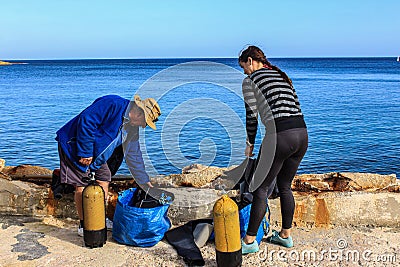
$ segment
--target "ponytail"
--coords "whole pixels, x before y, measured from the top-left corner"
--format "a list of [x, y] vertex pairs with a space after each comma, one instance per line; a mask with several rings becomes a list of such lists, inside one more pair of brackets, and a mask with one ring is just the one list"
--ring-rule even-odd
[[261, 49], [255, 46], [248, 46], [247, 48], [241, 51], [238, 59], [239, 63], [242, 62], [247, 62], [248, 58], [250, 57], [254, 60], [260, 62], [264, 65], [271, 69], [276, 70], [288, 84], [292, 87], [293, 87], [292, 81], [285, 72], [284, 72], [279, 68], [276, 66], [271, 64], [267, 59], [265, 55]]
[[273, 65], [268, 62], [267, 65], [269, 65], [270, 68], [277, 71], [289, 85], [293, 88], [293, 84], [292, 81], [285, 72], [284, 72], [279, 68], [277, 66]]

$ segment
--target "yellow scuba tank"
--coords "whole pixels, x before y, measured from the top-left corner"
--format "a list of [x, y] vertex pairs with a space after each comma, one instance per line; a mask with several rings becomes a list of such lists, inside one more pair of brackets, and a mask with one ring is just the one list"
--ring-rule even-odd
[[215, 238], [216, 256], [217, 266], [222, 267], [227, 266], [232, 267], [241, 266], [242, 260], [240, 229], [238, 208], [235, 202], [225, 194], [214, 204], [213, 211], [214, 228]]
[[96, 182], [94, 176], [94, 172], [89, 175], [90, 180], [88, 185], [84, 189], [82, 194], [83, 216], [83, 224], [84, 238], [85, 246], [92, 248], [98, 247], [102, 247], [106, 242], [107, 238], [106, 219], [105, 198], [105, 194], [103, 188]]

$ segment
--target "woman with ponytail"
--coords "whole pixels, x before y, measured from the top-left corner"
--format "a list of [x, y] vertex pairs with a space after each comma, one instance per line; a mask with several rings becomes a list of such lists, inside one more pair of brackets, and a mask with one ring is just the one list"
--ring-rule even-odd
[[259, 248], [255, 238], [261, 222], [266, 212], [266, 202], [268, 189], [272, 186], [275, 178], [279, 190], [282, 220], [282, 227], [280, 232], [276, 231], [267, 240], [272, 243], [287, 247], [293, 247], [291, 232], [295, 204], [291, 187], [291, 183], [304, 156], [308, 147], [308, 135], [297, 95], [291, 80], [286, 73], [270, 63], [261, 49], [255, 46], [249, 46], [239, 55], [239, 63], [247, 77], [243, 80], [242, 88], [246, 111], [246, 125], [247, 137], [245, 155], [249, 157], [254, 156], [253, 151], [258, 125], [258, 114], [266, 129], [266, 133], [258, 157], [258, 164], [253, 179], [253, 200], [248, 228], [245, 236], [242, 241], [242, 254], [258, 252]]

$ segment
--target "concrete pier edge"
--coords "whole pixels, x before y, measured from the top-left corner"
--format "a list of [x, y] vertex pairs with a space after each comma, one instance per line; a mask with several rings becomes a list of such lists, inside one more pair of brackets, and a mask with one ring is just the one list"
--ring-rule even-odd
[[[400, 194], [392, 192], [379, 192], [357, 191], [350, 192], [294, 193], [296, 204], [294, 220], [294, 226], [320, 227], [351, 226], [400, 227]], [[12, 215], [37, 216], [54, 216], [60, 218], [77, 218], [72, 194], [66, 195], [60, 200], [54, 199], [50, 188], [46, 186], [41, 186], [31, 183], [13, 180], [0, 179], [0, 213]], [[181, 187], [173, 189], [177, 202], [170, 206], [169, 216], [174, 226], [194, 219], [211, 217], [212, 208], [215, 200], [220, 196], [219, 192], [213, 189], [185, 188]], [[271, 210], [271, 223], [280, 225], [280, 208], [279, 199], [273, 199], [269, 201]]]

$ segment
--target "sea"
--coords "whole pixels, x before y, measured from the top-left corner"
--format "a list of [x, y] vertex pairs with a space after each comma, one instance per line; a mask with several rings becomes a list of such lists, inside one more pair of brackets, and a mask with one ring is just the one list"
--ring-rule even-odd
[[[52, 169], [59, 167], [56, 137], [56, 131], [100, 96], [114, 94], [130, 99], [136, 94], [143, 98], [152, 97], [158, 101], [162, 112], [155, 131], [148, 127], [140, 131], [141, 148], [147, 171], [151, 175], [166, 175], [181, 172], [183, 167], [196, 163], [211, 166], [226, 167], [239, 164], [245, 159], [244, 153], [246, 136], [244, 104], [241, 93], [241, 82], [245, 76], [239, 66], [236, 58], [170, 58], [164, 59], [99, 59], [77, 60], [18, 60], [24, 64], [0, 66], [0, 156], [9, 167], [24, 164], [40, 166]], [[279, 67], [289, 75], [296, 89], [309, 133], [309, 147], [297, 173], [362, 172], [400, 175], [400, 63], [394, 58], [270, 58], [271, 63]], [[266, 130], [260, 123], [255, 149], [256, 154]], [[118, 174], [129, 174], [128, 168], [123, 163]]]

